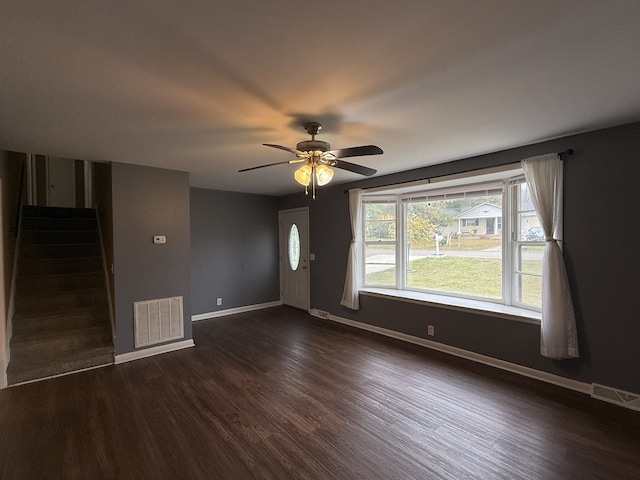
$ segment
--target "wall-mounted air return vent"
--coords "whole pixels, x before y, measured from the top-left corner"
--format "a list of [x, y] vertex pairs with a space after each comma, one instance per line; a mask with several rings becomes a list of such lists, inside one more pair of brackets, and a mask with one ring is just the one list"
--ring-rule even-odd
[[135, 348], [142, 347], [181, 338], [184, 336], [183, 321], [183, 296], [139, 302], [134, 302]]

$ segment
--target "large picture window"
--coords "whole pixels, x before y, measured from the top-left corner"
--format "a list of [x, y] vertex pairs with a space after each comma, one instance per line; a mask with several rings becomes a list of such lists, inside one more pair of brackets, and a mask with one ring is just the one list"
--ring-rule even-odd
[[364, 287], [404, 290], [497, 303], [539, 311], [541, 307], [542, 261], [544, 238], [525, 182], [521, 179], [520, 172], [512, 170], [498, 179], [494, 173], [490, 181], [478, 182], [483, 176], [470, 176], [452, 186], [419, 185], [363, 195]]

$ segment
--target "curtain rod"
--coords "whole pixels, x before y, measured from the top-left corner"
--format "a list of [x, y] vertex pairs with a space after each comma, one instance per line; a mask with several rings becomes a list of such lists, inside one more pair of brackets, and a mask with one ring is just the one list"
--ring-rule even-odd
[[[445, 176], [468, 173], [479, 170], [480, 169], [469, 169], [450, 174], [442, 175], [438, 175], [424, 179], [430, 182], [431, 179], [445, 177]], [[362, 189], [365, 190], [372, 188], [388, 187], [393, 186], [416, 182], [421, 180], [419, 179], [417, 180], [412, 180], [394, 183], [379, 186], [371, 187], [366, 187]], [[557, 153], [561, 158], [567, 156], [573, 155], [574, 151], [572, 148]], [[518, 161], [509, 162], [501, 165], [508, 165], [518, 163], [522, 160], [516, 160]], [[348, 193], [350, 190], [344, 190], [343, 193]]]

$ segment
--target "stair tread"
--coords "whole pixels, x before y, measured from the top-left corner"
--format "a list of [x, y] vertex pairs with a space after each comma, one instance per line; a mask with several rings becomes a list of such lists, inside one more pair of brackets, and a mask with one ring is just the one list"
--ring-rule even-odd
[[66, 261], [74, 259], [94, 259], [101, 258], [101, 255], [91, 255], [89, 256], [73, 256], [60, 258], [56, 257], [40, 258], [23, 258], [19, 259], [19, 262], [25, 262], [23, 261], [34, 262], [45, 261], [54, 262], [62, 260]]
[[12, 349], [20, 345], [27, 345], [42, 342], [65, 340], [69, 337], [78, 338], [85, 336], [93, 336], [105, 333], [110, 336], [110, 325], [104, 321], [93, 325], [85, 326], [77, 326], [71, 325], [60, 328], [54, 330], [44, 329], [28, 333], [20, 333], [12, 335], [11, 343]]
[[18, 335], [11, 342], [11, 361], [9, 365], [14, 370], [25, 370], [47, 366], [52, 363], [61, 363], [79, 360], [113, 352], [113, 347], [110, 330], [105, 325], [87, 328], [57, 332], [42, 332], [35, 334]]
[[32, 278], [36, 279], [41, 278], [52, 278], [50, 279], [58, 278], [62, 279], [67, 278], [76, 278], [84, 276], [93, 276], [104, 273], [101, 270], [95, 270], [97, 271], [81, 272], [59, 273], [45, 273], [25, 274], [17, 277], [20, 278]]
[[110, 343], [103, 342], [103, 343], [76, 349], [77, 350], [53, 351], [49, 351], [36, 355], [32, 355], [27, 358], [19, 358], [20, 362], [12, 361], [9, 364], [8, 370], [26, 369], [37, 368], [48, 364], [55, 361], [73, 361], [105, 354], [113, 353], [113, 347]]
[[[81, 293], [100, 292], [105, 291], [104, 285], [94, 286], [89, 286], [81, 285], [79, 286], [72, 287], [65, 289], [63, 293], [76, 294]], [[35, 297], [39, 297], [60, 296], [62, 292], [56, 291], [47, 291], [43, 292], [41, 291], [39, 292], [32, 292], [26, 293], [16, 292], [16, 297], [20, 297], [24, 296], [32, 298]]]
[[57, 358], [41, 358], [36, 361], [26, 364], [17, 365], [10, 363], [7, 369], [7, 377], [9, 385], [45, 378], [56, 375], [64, 374], [89, 368], [113, 364], [113, 347], [99, 347], [88, 351], [82, 352], [82, 355], [72, 355], [60, 356]]
[[39, 247], [44, 246], [53, 246], [57, 247], [66, 246], [74, 246], [72, 247], [81, 246], [99, 246], [101, 242], [90, 242], [68, 243], [50, 243], [52, 244], [47, 243], [28, 241], [21, 242], [21, 246], [35, 246]]
[[27, 226], [21, 227], [21, 231], [24, 232], [50, 233], [56, 234], [61, 233], [78, 233], [97, 232], [97, 224], [88, 230], [87, 228], [81, 229], [58, 229], [36, 228], [29, 227]]
[[96, 255], [95, 256], [81, 257], [51, 258], [47, 259], [39, 258], [22, 258], [18, 261], [17, 270], [18, 268], [17, 276], [21, 277], [34, 275], [51, 274], [82, 273], [88, 273], [100, 271], [104, 271], [102, 256]]
[[98, 305], [94, 305], [96, 306], [71, 308], [63, 311], [49, 312], [39, 312], [35, 313], [31, 312], [16, 312], [13, 318], [14, 322], [23, 320], [23, 319], [36, 317], [44, 319], [49, 318], [58, 318], [62, 316], [89, 315], [94, 315], [97, 313], [106, 313], [104, 306]]
[[63, 312], [40, 314], [36, 313], [30, 314], [23, 313], [14, 317], [13, 335], [27, 335], [31, 333], [36, 334], [46, 328], [57, 329], [73, 329], [87, 327], [92, 327], [98, 325], [106, 325], [109, 329], [111, 324], [107, 310], [103, 306], [102, 308], [75, 310], [70, 310]]

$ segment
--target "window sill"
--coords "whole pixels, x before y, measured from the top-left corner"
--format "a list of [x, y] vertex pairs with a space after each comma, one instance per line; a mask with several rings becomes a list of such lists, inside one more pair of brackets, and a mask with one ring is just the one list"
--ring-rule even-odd
[[541, 313], [521, 308], [488, 302], [467, 299], [412, 291], [378, 288], [363, 288], [359, 290], [360, 294], [378, 297], [390, 298], [395, 300], [426, 305], [461, 311], [504, 318], [517, 321], [539, 325], [541, 320]]

